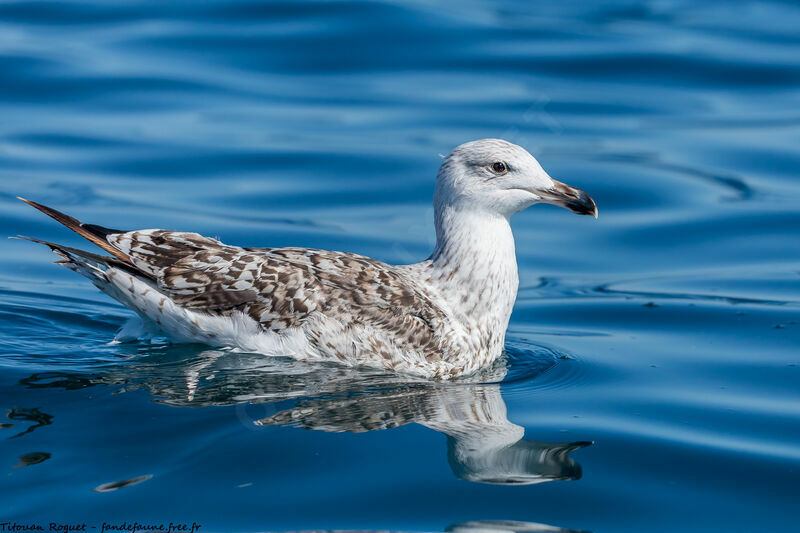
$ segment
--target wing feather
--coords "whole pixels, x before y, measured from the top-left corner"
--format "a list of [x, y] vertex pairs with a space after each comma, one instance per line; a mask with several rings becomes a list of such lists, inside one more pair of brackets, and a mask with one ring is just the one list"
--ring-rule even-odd
[[212, 314], [226, 315], [236, 311], [244, 312], [268, 330], [279, 331], [287, 328], [303, 326], [312, 314], [319, 313], [335, 318], [345, 328], [368, 326], [386, 331], [396, 344], [428, 353], [430, 357], [438, 357], [437, 324], [444, 320], [444, 313], [410, 280], [390, 265], [360, 255], [301, 248], [239, 248], [198, 234], [160, 230], [143, 230], [108, 236], [109, 242], [128, 257], [136, 267], [156, 278], [160, 290], [167, 292], [178, 305]]

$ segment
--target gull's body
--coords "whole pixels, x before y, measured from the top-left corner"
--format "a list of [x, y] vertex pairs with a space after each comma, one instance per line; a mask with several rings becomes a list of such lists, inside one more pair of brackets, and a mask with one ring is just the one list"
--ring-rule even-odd
[[195, 234], [162, 230], [117, 231], [86, 224], [39, 204], [28, 202], [110, 252], [110, 258], [45, 242], [64, 259], [60, 263], [88, 277], [99, 288], [136, 312], [139, 318], [124, 326], [116, 340], [130, 340], [146, 334], [164, 334], [178, 342], [194, 342], [304, 360], [321, 360], [378, 367], [440, 379], [471, 373], [500, 356], [518, 285], [515, 245], [509, 222], [512, 214], [538, 202], [557, 203], [581, 214], [597, 214], [594, 202], [584, 193], [551, 179], [527, 151], [506, 141], [489, 139], [461, 145], [446, 157], [437, 177], [435, 199], [436, 249], [429, 259], [416, 264], [395, 266], [355, 254], [299, 248], [241, 248]]

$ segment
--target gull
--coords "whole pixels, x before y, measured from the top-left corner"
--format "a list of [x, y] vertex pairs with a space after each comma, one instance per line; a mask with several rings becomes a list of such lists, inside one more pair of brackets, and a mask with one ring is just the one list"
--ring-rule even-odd
[[47, 246], [62, 258], [58, 263], [90, 279], [96, 287], [137, 313], [118, 333], [114, 342], [134, 341], [145, 336], [163, 335], [175, 342], [196, 343], [271, 356], [286, 356], [304, 361], [330, 361], [352, 366], [376, 367], [431, 379], [448, 379], [473, 373], [502, 356], [506, 331], [519, 284], [513, 236], [509, 221], [512, 215], [540, 202], [558, 205], [578, 214], [598, 216], [595, 202], [583, 191], [552, 179], [526, 149], [501, 139], [483, 139], [462, 144], [445, 157], [437, 175], [434, 197], [435, 249], [426, 261], [406, 265], [392, 265], [358, 254], [295, 247], [259, 248], [232, 246], [196, 233], [158, 229], [123, 231], [85, 223], [47, 206], [20, 198], [98, 246], [109, 255], [101, 255], [29, 237], [21, 237]]

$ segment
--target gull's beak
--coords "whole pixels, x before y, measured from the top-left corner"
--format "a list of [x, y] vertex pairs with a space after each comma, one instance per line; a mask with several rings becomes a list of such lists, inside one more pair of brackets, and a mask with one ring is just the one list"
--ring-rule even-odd
[[537, 192], [544, 202], [564, 207], [577, 214], [584, 215], [593, 215], [596, 219], [598, 216], [598, 212], [596, 204], [592, 198], [584, 191], [567, 185], [556, 180], [553, 180], [553, 185], [551, 189]]

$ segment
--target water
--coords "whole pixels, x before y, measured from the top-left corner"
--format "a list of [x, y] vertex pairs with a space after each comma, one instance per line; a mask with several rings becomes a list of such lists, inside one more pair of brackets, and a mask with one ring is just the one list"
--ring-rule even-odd
[[194, 230], [237, 245], [294, 245], [353, 251], [401, 264], [426, 258], [433, 245], [431, 195], [440, 154], [471, 138], [503, 137], [527, 147], [554, 177], [589, 191], [600, 207], [599, 221], [540, 205], [514, 218], [522, 287], [507, 337], [507, 358], [475, 378], [456, 383], [422, 383], [394, 376], [217, 352], [201, 346], [105, 345], [130, 314], [77, 275], [52, 265], [49, 251], [26, 242], [0, 240], [0, 409], [0, 519], [21, 522], [198, 522], [205, 531], [245, 532], [316, 528], [450, 531], [535, 529], [535, 524], [582, 531], [787, 531], [797, 527], [800, 462], [800, 111], [800, 8], [792, 2], [496, 2], [353, 2], [251, 3], [243, 2], [9, 2], [0, 3], [0, 234], [26, 234], [81, 247], [81, 239], [13, 198], [21, 194], [95, 223], [124, 228], [160, 227]]

